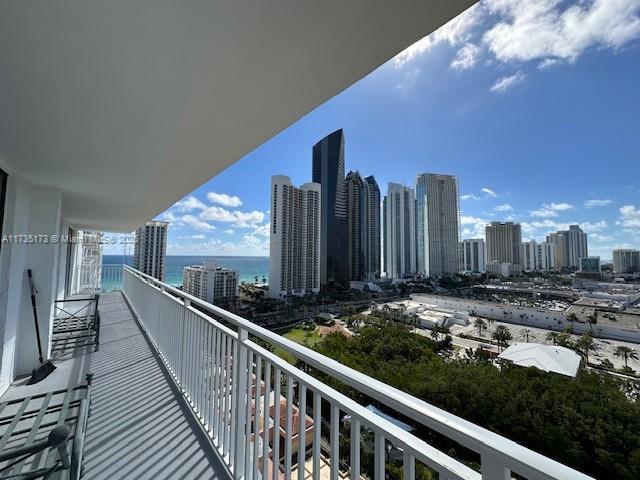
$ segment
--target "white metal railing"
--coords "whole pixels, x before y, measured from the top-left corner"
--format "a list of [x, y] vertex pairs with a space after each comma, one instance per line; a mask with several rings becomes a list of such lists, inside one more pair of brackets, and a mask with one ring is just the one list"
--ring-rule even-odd
[[100, 290], [103, 292], [109, 292], [122, 289], [123, 268], [123, 264], [103, 264], [101, 274]]
[[[414, 480], [418, 465], [424, 465], [439, 473], [439, 479], [511, 479], [511, 471], [531, 480], [569, 479], [586, 480], [591, 478], [505, 438], [354, 370], [227, 311], [203, 301], [128, 267], [124, 267], [123, 291], [135, 314], [234, 477], [276, 480], [281, 477], [291, 480], [294, 471], [298, 480], [305, 478], [310, 471], [317, 480], [325, 468], [332, 480], [347, 476], [354, 480], [362, 475], [384, 480], [386, 463], [402, 464], [403, 480]], [[288, 363], [248, 338], [250, 334], [275, 347], [283, 349], [310, 365], [479, 454], [482, 473], [473, 470]]]

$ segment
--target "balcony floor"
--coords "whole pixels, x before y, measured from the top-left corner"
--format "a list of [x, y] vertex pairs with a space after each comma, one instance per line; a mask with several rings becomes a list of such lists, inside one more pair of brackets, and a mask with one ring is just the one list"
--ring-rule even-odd
[[174, 384], [144, 336], [120, 292], [101, 295], [99, 306], [101, 318], [101, 343], [98, 352], [94, 348], [78, 349], [66, 358], [54, 360], [57, 369], [44, 381], [32, 386], [24, 385], [25, 380], [17, 380], [4, 395], [2, 401], [83, 383], [85, 374], [94, 373], [91, 415], [89, 419], [85, 449], [85, 478], [94, 480], [107, 479], [227, 479], [227, 473], [191, 414]]

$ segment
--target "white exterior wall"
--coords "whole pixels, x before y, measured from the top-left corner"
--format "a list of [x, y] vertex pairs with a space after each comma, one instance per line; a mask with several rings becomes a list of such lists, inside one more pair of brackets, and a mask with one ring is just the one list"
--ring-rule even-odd
[[[37, 290], [36, 303], [44, 355], [48, 357], [50, 333], [52, 327], [53, 301], [62, 295], [64, 288], [64, 277], [58, 270], [60, 263], [64, 264], [66, 245], [57, 243], [3, 243], [0, 249], [0, 335], [2, 348], [0, 361], [0, 395], [16, 376], [28, 374], [38, 365], [37, 345], [26, 269], [32, 269], [34, 281]], [[46, 235], [50, 241], [52, 235], [60, 235], [62, 226], [62, 195], [60, 191], [37, 186], [17, 175], [13, 175], [9, 169], [3, 168], [9, 174], [5, 205], [3, 235]]]
[[[497, 321], [546, 329], [560, 331], [570, 325], [566, 320], [564, 312], [559, 312], [525, 307], [506, 305], [482, 301], [425, 295], [411, 295], [411, 300], [436, 305], [441, 308], [452, 310], [468, 311], [470, 315], [493, 319]], [[593, 332], [597, 337], [640, 343], [640, 330], [601, 324], [593, 324]], [[589, 325], [577, 322], [573, 324], [574, 332], [579, 335], [589, 332]]]
[[460, 244], [461, 271], [465, 273], [483, 273], [486, 271], [485, 250], [485, 243], [483, 239], [465, 239]]
[[406, 275], [417, 273], [416, 247], [415, 194], [413, 189], [396, 183], [389, 183], [384, 206], [384, 233], [385, 271], [388, 278], [401, 278]]
[[291, 294], [301, 295], [320, 292], [320, 256], [321, 188], [320, 184], [311, 182], [303, 184], [299, 189], [293, 186], [288, 176], [272, 176], [271, 187], [270, 261], [269, 274], [269, 295], [273, 298], [281, 298]]
[[528, 242], [522, 242], [520, 250], [520, 259], [523, 270], [529, 272], [537, 270], [538, 261], [537, 256], [537, 246], [535, 240], [532, 240]]

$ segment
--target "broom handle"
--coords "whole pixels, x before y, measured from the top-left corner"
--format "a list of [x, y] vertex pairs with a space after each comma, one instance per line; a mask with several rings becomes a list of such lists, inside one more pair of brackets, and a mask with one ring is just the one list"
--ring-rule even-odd
[[34, 318], [37, 341], [38, 350], [39, 354], [39, 360], [42, 365], [44, 363], [41, 344], [40, 335], [39, 324], [37, 314], [35, 294], [36, 291], [33, 284], [32, 273], [31, 269], [28, 269], [27, 272], [30, 285], [31, 293], [31, 301]]

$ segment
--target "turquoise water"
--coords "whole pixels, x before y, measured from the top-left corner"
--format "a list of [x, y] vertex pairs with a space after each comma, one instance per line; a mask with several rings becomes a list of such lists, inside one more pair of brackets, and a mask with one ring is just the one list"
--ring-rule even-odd
[[[253, 283], [258, 276], [258, 282], [268, 281], [269, 265], [269, 257], [250, 257], [228, 256], [166, 256], [166, 275], [165, 282], [177, 287], [182, 284], [182, 274], [184, 266], [197, 265], [202, 265], [205, 259], [211, 259], [216, 261], [218, 265], [235, 270], [239, 273], [240, 282]], [[110, 265], [121, 265], [125, 263], [131, 266], [132, 256], [112, 255], [103, 255], [103, 266]], [[103, 268], [103, 286], [108, 286], [110, 289], [119, 287], [120, 278], [113, 278], [109, 275], [108, 268]]]

